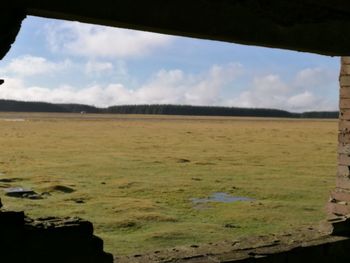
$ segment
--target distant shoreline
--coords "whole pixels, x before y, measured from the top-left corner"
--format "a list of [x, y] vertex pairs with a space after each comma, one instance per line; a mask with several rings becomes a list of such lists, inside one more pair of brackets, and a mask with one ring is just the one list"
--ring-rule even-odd
[[11, 100], [0, 100], [0, 112], [6, 112], [57, 113], [77, 113], [86, 114], [84, 113], [113, 114], [136, 114], [159, 115], [197, 116], [248, 117], [261, 117], [284, 118], [294, 118], [292, 119], [303, 118], [332, 119], [337, 119], [339, 115], [339, 111], [316, 111], [299, 113], [295, 113], [283, 110], [262, 108], [247, 108], [229, 107], [207, 106], [177, 105], [158, 104], [144, 105], [128, 105], [112, 106], [104, 108], [81, 104], [63, 104], [40, 102], [31, 102]]

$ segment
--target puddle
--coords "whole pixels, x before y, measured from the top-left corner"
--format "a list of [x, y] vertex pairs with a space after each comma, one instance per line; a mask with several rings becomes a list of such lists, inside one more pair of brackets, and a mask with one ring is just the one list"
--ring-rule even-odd
[[42, 199], [42, 197], [31, 189], [27, 189], [20, 187], [12, 187], [5, 189], [5, 191], [6, 195], [10, 197], [20, 198], [35, 199]]
[[202, 204], [212, 202], [229, 203], [241, 201], [254, 201], [254, 199], [246, 197], [234, 196], [232, 196], [226, 193], [220, 192], [218, 192], [213, 194], [209, 197], [205, 198], [191, 198], [191, 201], [195, 204]]
[[49, 192], [59, 192], [68, 194], [71, 193], [75, 192], [75, 189], [72, 188], [67, 186], [61, 185], [57, 185], [52, 187], [49, 189]]

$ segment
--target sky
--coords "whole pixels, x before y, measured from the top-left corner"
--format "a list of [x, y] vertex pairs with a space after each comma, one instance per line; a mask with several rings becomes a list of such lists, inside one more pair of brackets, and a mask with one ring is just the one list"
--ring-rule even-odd
[[0, 87], [0, 99], [9, 99], [31, 101], [41, 101], [57, 103], [78, 103], [105, 107], [114, 105], [137, 104], [179, 104], [263, 108], [274, 108], [297, 112], [319, 110], [338, 110], [338, 79], [340, 63], [338, 57], [329, 57], [306, 53], [212, 41], [166, 35], [57, 20], [29, 17], [24, 21], [16, 41], [9, 53], [0, 63], [0, 78], [5, 79], [5, 84]]

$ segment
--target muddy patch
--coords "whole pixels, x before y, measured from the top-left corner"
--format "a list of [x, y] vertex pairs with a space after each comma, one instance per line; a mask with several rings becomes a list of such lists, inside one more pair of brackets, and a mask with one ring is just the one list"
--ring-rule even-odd
[[192, 176], [191, 180], [196, 181], [202, 181], [202, 179], [201, 178], [193, 177]]
[[67, 194], [75, 192], [75, 189], [72, 188], [67, 186], [61, 185], [56, 185], [54, 186], [49, 188], [48, 191], [49, 192], [56, 192], [63, 193]]
[[205, 166], [210, 165], [216, 165], [216, 163], [208, 162], [198, 162], [194, 163], [197, 165], [201, 165]]
[[177, 163], [189, 163], [192, 161], [188, 159], [180, 158], [182, 159], [177, 159]]
[[2, 178], [4, 179], [0, 179], [0, 183], [12, 183], [21, 181], [24, 179], [18, 178]]
[[70, 200], [77, 204], [85, 204], [86, 203], [86, 199], [84, 198], [73, 198]]
[[137, 182], [125, 182], [123, 183], [119, 185], [118, 184], [118, 189], [129, 189], [135, 186], [139, 185], [139, 183]]
[[86, 202], [90, 200], [90, 198], [88, 197], [75, 197], [71, 198], [68, 198], [63, 201], [72, 202], [79, 205], [85, 204]]
[[127, 220], [122, 220], [118, 222], [116, 222], [115, 226], [121, 230], [128, 231], [132, 231], [137, 230], [141, 228], [142, 228], [142, 224], [139, 222], [135, 220], [125, 219]]

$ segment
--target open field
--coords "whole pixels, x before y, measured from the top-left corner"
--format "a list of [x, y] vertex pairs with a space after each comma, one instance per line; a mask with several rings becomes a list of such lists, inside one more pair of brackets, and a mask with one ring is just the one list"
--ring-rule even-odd
[[[106, 241], [106, 250], [115, 254], [125, 254], [148, 251], [179, 245], [188, 245], [226, 239], [235, 239], [243, 236], [285, 231], [297, 227], [317, 223], [325, 217], [324, 207], [335, 181], [337, 137], [337, 122], [333, 120], [302, 120], [235, 118], [102, 115], [0, 113], [0, 196], [7, 208], [25, 210], [30, 216], [79, 216], [94, 222], [97, 234]], [[193, 204], [190, 198], [204, 198], [219, 191], [234, 196], [248, 197], [256, 200], [230, 203]], [[3, 189], [16, 186], [29, 187], [39, 193], [48, 193], [43, 200], [33, 200], [5, 197]]]

